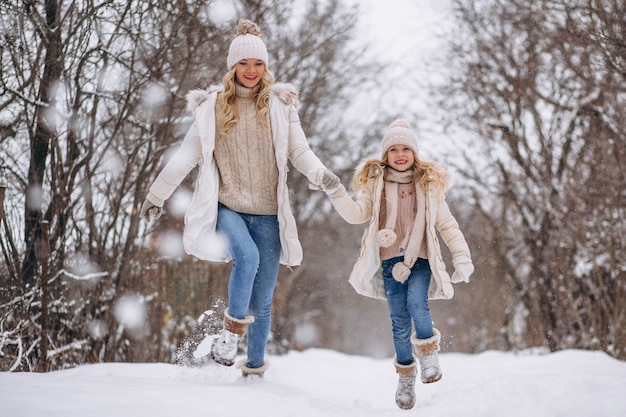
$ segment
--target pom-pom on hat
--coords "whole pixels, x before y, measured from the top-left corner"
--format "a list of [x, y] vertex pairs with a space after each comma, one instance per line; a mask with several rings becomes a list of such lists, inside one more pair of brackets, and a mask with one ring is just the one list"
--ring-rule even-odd
[[261, 60], [268, 66], [268, 54], [266, 46], [260, 37], [261, 33], [257, 24], [245, 19], [240, 19], [238, 23], [237, 34], [230, 44], [227, 60], [227, 65], [230, 70], [237, 62], [243, 59], [248, 59], [253, 58]]
[[417, 139], [408, 122], [403, 119], [397, 119], [391, 123], [382, 140], [382, 158], [384, 158], [389, 148], [394, 145], [405, 145], [412, 149], [415, 155], [418, 155]]

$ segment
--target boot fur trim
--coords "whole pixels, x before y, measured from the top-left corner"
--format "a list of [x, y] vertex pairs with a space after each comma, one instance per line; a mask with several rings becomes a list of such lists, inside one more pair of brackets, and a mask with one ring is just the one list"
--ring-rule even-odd
[[394, 356], [394, 365], [396, 369], [396, 371], [399, 375], [401, 377], [416, 377], [417, 373], [417, 367], [416, 369], [417, 361], [415, 357], [413, 357], [413, 362], [414, 363], [412, 363], [408, 365], [402, 365], [398, 363], [396, 358]]
[[241, 369], [243, 377], [248, 377], [255, 376], [263, 379], [264, 372], [269, 368], [269, 362], [266, 360], [261, 367], [257, 368], [251, 368], [247, 367], [247, 359], [242, 359], [236, 364], [237, 368]]
[[224, 329], [241, 337], [246, 333], [248, 325], [255, 321], [253, 316], [247, 316], [243, 319], [238, 319], [230, 316], [226, 310], [224, 313]]
[[429, 338], [425, 339], [418, 339], [414, 332], [411, 336], [411, 342], [414, 346], [416, 355], [419, 357], [427, 356], [434, 353], [438, 352], [440, 349], [440, 345], [441, 335], [438, 329], [433, 328], [433, 336]]

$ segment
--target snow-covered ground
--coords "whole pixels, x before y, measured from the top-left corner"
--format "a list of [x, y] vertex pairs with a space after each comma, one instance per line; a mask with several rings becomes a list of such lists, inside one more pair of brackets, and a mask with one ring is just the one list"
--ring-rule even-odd
[[343, 417], [347, 416], [370, 417], [417, 415], [432, 417], [556, 416], [573, 417], [626, 417], [626, 362], [618, 361], [601, 352], [571, 350], [548, 354], [533, 352], [511, 353], [492, 351], [476, 354], [443, 353], [440, 357], [444, 376], [441, 381], [430, 385], [416, 384], [417, 403], [414, 409], [406, 412], [397, 408], [393, 399], [397, 378], [390, 359], [377, 359], [348, 355], [328, 350], [313, 349], [269, 358], [271, 366], [263, 380], [245, 380], [236, 369], [212, 364], [199, 368], [187, 368], [165, 363], [149, 364], [112, 363], [91, 365], [44, 374], [34, 373], [0, 373], [0, 417], [126, 417], [171, 417], [175, 416], [240, 417], [244, 416], [267, 417]]

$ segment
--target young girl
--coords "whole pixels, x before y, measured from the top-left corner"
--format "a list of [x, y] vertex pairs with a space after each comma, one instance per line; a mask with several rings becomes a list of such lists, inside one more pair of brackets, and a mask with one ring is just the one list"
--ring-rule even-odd
[[179, 149], [153, 183], [140, 211], [140, 217], [159, 218], [164, 203], [193, 168], [200, 167], [192, 200], [185, 216], [183, 239], [186, 252], [200, 259], [215, 262], [234, 262], [229, 280], [227, 309], [224, 313], [224, 327], [212, 346], [211, 356], [216, 362], [228, 366], [233, 365], [240, 339], [247, 333], [247, 357], [238, 364], [244, 376], [262, 376], [267, 367], [264, 356], [271, 323], [272, 297], [278, 275], [279, 263], [290, 266], [300, 265], [302, 258], [302, 251], [289, 201], [287, 185], [288, 160], [302, 173], [313, 176], [326, 169], [310, 148], [301, 126], [296, 107], [298, 94], [289, 84], [274, 84], [273, 74], [268, 70], [268, 53], [257, 25], [247, 20], [240, 20], [236, 37], [231, 42], [227, 59], [228, 71], [223, 80], [223, 87], [192, 91], [187, 97], [187, 108], [193, 113], [195, 120]]
[[[415, 403], [416, 359], [420, 363], [422, 383], [437, 382], [442, 376], [437, 355], [441, 334], [433, 326], [428, 303], [428, 299], [450, 299], [453, 295], [452, 283], [468, 281], [474, 269], [467, 243], [445, 201], [448, 184], [447, 170], [443, 166], [419, 160], [416, 137], [405, 120], [399, 119], [392, 123], [382, 141], [382, 160], [367, 160], [357, 171], [353, 183], [354, 190], [361, 192], [355, 202], [341, 185], [326, 187], [339, 179], [329, 171], [320, 172], [312, 184], [325, 190], [338, 213], [349, 223], [357, 224], [369, 221], [369, 227], [364, 231], [360, 255], [350, 276], [350, 284], [362, 295], [387, 300], [390, 312], [395, 352], [394, 362], [399, 378], [395, 401], [400, 408], [411, 409]], [[452, 254], [455, 271], [451, 278], [446, 271], [436, 232], [440, 234]], [[382, 278], [376, 273], [382, 265]]]

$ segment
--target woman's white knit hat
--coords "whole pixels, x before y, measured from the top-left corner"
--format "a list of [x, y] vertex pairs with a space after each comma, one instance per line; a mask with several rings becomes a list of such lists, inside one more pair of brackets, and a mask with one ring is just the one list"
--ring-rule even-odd
[[384, 158], [389, 148], [394, 145], [405, 145], [412, 149], [415, 155], [418, 155], [417, 139], [408, 122], [403, 119], [398, 119], [393, 122], [390, 125], [382, 140], [382, 158]]
[[252, 58], [262, 60], [268, 67], [268, 54], [266, 46], [260, 37], [261, 33], [257, 24], [245, 19], [239, 19], [237, 34], [231, 43], [227, 59], [227, 65], [230, 70], [237, 62], [243, 59], [248, 59]]

